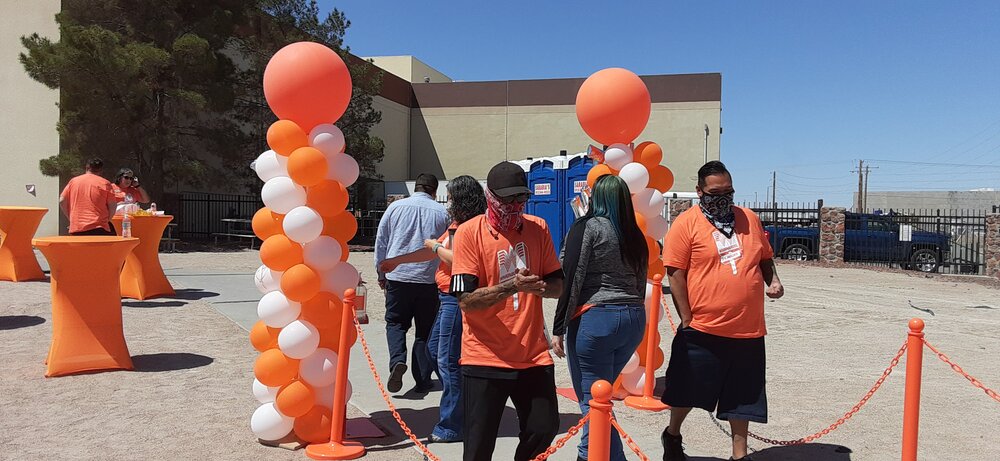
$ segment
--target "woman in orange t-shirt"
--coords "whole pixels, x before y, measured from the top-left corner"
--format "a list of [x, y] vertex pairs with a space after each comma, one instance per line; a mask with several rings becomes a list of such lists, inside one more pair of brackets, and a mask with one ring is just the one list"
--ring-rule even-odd
[[439, 408], [440, 418], [427, 441], [441, 443], [462, 441], [463, 409], [461, 394], [461, 373], [459, 365], [462, 336], [462, 317], [457, 298], [450, 293], [452, 253], [452, 238], [459, 225], [485, 212], [486, 201], [482, 185], [471, 176], [464, 175], [455, 178], [448, 183], [447, 187], [450, 203], [448, 210], [453, 221], [448, 230], [438, 238], [425, 241], [425, 248], [412, 253], [384, 260], [379, 269], [384, 273], [389, 273], [401, 264], [427, 261], [438, 257], [441, 261], [435, 278], [439, 288], [440, 307], [427, 344], [432, 357], [437, 362], [437, 373], [444, 387]]
[[139, 203], [148, 203], [151, 201], [149, 195], [139, 184], [139, 180], [131, 169], [121, 168], [112, 183], [112, 189], [118, 203], [117, 205], [116, 214], [124, 213], [129, 205], [137, 205]]

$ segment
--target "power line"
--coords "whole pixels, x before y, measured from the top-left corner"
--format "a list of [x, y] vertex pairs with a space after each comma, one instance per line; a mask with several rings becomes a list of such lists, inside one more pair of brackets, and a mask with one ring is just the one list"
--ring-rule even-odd
[[921, 162], [905, 161], [882, 159], [870, 159], [869, 161], [883, 162], [887, 163], [911, 165], [941, 166], [954, 167], [984, 168], [993, 168], [1000, 169], [1000, 165], [980, 164], [965, 164], [951, 163], [929, 162]]

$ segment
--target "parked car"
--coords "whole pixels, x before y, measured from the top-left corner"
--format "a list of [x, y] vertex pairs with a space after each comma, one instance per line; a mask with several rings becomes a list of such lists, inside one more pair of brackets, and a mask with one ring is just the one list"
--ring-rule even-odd
[[[945, 234], [927, 231], [912, 226], [908, 241], [903, 241], [900, 234], [902, 226], [898, 215], [884, 215], [853, 213], [847, 213], [845, 225], [844, 261], [881, 262], [900, 265], [904, 268], [934, 273], [949, 258], [950, 246], [950, 237]], [[805, 260], [813, 258], [818, 254], [819, 242], [819, 229], [814, 227], [790, 227], [773, 225], [765, 227], [778, 256], [784, 259], [795, 260]]]

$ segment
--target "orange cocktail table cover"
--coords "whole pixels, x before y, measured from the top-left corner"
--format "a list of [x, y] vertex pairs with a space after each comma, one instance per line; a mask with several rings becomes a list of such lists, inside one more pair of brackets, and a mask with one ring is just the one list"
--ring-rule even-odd
[[0, 211], [0, 280], [16, 281], [41, 280], [45, 278], [44, 274], [37, 261], [31, 246], [31, 241], [44, 215], [49, 211], [45, 208], [13, 206], [1, 206]]
[[33, 239], [32, 243], [39, 249], [48, 261], [51, 272], [52, 314], [52, 341], [48, 356], [46, 377], [50, 377], [95, 370], [114, 369], [134, 369], [123, 334], [119, 276], [125, 257], [139, 243], [138, 239], [107, 236], [64, 236]]
[[[131, 216], [132, 237], [139, 239], [139, 245], [126, 257], [124, 269], [121, 274], [121, 295], [124, 297], [142, 300], [163, 296], [171, 296], [176, 293], [163, 272], [159, 259], [159, 245], [164, 231], [173, 217], [168, 216]], [[122, 235], [122, 216], [114, 216], [112, 221], [118, 234]]]

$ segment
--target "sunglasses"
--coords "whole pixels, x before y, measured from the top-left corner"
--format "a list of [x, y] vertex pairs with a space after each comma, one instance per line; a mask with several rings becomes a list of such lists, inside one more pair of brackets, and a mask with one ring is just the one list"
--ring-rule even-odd
[[501, 202], [506, 204], [515, 203], [526, 203], [529, 199], [529, 194], [523, 193], [522, 194], [518, 194], [506, 197], [500, 197], [498, 198]]

